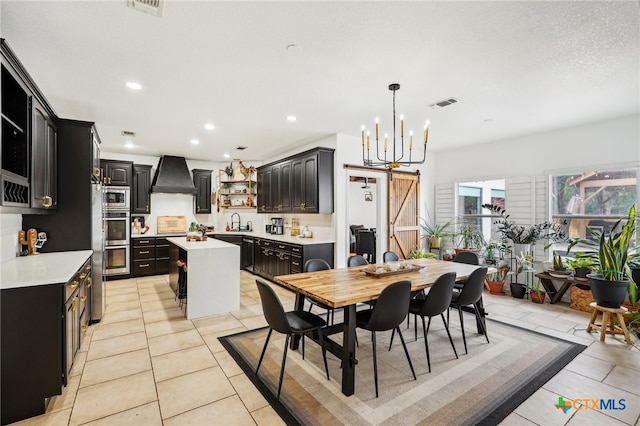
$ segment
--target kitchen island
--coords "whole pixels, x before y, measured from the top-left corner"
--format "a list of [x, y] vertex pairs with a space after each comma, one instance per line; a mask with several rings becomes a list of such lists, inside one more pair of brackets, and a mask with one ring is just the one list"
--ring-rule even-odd
[[238, 272], [240, 268], [240, 247], [226, 242], [211, 238], [204, 241], [187, 241], [185, 237], [169, 237], [171, 266], [170, 281], [171, 286], [175, 291], [177, 284], [177, 259], [184, 259], [187, 263], [187, 293], [186, 314], [187, 320], [240, 310], [240, 277]]

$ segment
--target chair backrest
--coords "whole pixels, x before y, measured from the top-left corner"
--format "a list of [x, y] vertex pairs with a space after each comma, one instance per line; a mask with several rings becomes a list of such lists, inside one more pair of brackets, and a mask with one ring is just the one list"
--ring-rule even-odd
[[283, 307], [278, 297], [273, 289], [262, 280], [256, 279], [256, 283], [259, 291], [264, 315], [267, 322], [272, 329], [284, 334], [290, 334], [292, 331]]
[[371, 261], [375, 263], [376, 247], [375, 236], [373, 231], [367, 230], [359, 230], [356, 235], [356, 253], [361, 255], [366, 253]]
[[487, 273], [487, 267], [479, 267], [470, 274], [465, 283], [456, 302], [458, 305], [468, 305], [476, 303], [481, 298], [484, 287], [485, 278]]
[[347, 265], [349, 267], [368, 265], [369, 263], [365, 258], [360, 255], [353, 255], [348, 258]]
[[383, 289], [374, 306], [370, 318], [369, 322], [365, 328], [368, 330], [379, 331], [391, 330], [398, 326], [404, 320], [408, 313], [410, 300], [411, 282], [407, 280], [403, 280], [391, 284]]
[[383, 262], [396, 261], [400, 260], [399, 259], [399, 257], [395, 252], [391, 251], [385, 251], [383, 255]]
[[450, 272], [439, 276], [429, 290], [425, 298], [425, 301], [420, 313], [423, 316], [435, 316], [445, 312], [448, 308], [451, 302], [456, 276], [456, 272]]
[[303, 271], [306, 272], [313, 272], [318, 271], [327, 270], [331, 269], [331, 266], [324, 259], [314, 258], [315, 259], [310, 259], [305, 263]]
[[473, 265], [477, 265], [479, 264], [479, 260], [477, 254], [473, 252], [466, 251], [462, 251], [462, 252], [456, 254], [453, 261], [459, 263], [461, 263]]

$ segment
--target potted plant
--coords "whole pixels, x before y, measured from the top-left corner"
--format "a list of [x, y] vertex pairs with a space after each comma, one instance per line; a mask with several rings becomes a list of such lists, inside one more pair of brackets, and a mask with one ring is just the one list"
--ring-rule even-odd
[[421, 218], [421, 220], [423, 223], [421, 226], [423, 233], [421, 238], [426, 239], [428, 243], [428, 247], [433, 248], [440, 248], [442, 243], [442, 239], [451, 235], [449, 229], [452, 223], [449, 221], [441, 225], [428, 223], [425, 219]]
[[539, 278], [535, 285], [531, 288], [530, 295], [531, 301], [535, 303], [540, 303], [540, 304], [544, 303], [544, 301], [546, 293], [544, 289], [540, 288], [541, 286], [541, 281]]
[[410, 252], [407, 257], [407, 259], [416, 259], [427, 258], [427, 259], [431, 258], [435, 258], [438, 256], [434, 253], [432, 253], [417, 247], [410, 251]]
[[496, 272], [494, 272], [487, 274], [486, 281], [489, 287], [490, 294], [504, 294], [504, 285], [510, 268], [508, 266], [506, 267], [498, 268]]
[[550, 243], [545, 247], [549, 247], [553, 242], [566, 241], [568, 238], [562, 226], [566, 225], [566, 221], [559, 223], [554, 223], [546, 221], [527, 227], [516, 225], [514, 221], [509, 220], [510, 215], [506, 214], [506, 210], [500, 206], [493, 204], [483, 204], [482, 207], [500, 216], [494, 223], [498, 226], [498, 230], [504, 238], [511, 240], [514, 245], [515, 255], [526, 254], [531, 253], [531, 247], [536, 241], [544, 239], [549, 239]]
[[621, 224], [621, 220], [617, 221], [608, 237], [604, 232], [599, 233], [598, 246], [598, 265], [597, 274], [588, 274], [594, 299], [600, 306], [619, 309], [628, 293], [631, 306], [635, 305], [636, 297], [636, 284], [631, 280], [632, 274], [631, 269], [627, 262], [631, 242], [636, 230], [636, 209], [634, 205], [630, 208], [626, 223], [620, 227], [620, 231], [613, 233]]
[[482, 232], [476, 227], [469, 224], [459, 224], [454, 236], [457, 248], [455, 249], [457, 253], [461, 251], [476, 251], [484, 246], [485, 242]]
[[576, 253], [576, 257], [572, 259], [571, 258], [566, 261], [568, 267], [574, 271], [574, 278], [581, 278], [586, 280], [587, 275], [591, 272], [596, 265], [596, 262], [590, 257], [580, 257]]
[[485, 244], [484, 249], [485, 262], [488, 264], [494, 264], [496, 261], [496, 256], [498, 252], [499, 248], [498, 243], [494, 241], [490, 241]]

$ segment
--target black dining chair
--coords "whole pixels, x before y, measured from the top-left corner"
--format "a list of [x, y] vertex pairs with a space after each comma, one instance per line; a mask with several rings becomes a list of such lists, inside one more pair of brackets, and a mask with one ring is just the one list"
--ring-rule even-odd
[[300, 335], [302, 340], [302, 354], [303, 360], [305, 351], [304, 340], [305, 333], [317, 331], [322, 350], [322, 354], [327, 378], [329, 381], [329, 375], [322, 329], [327, 324], [322, 318], [312, 313], [304, 311], [293, 311], [285, 312], [281, 302], [273, 289], [263, 281], [257, 279], [256, 282], [259, 292], [265, 318], [269, 326], [269, 330], [266, 339], [256, 370], [256, 376], [257, 376], [266, 351], [267, 346], [273, 330], [286, 335], [285, 342], [277, 394], [277, 400], [279, 401], [282, 385], [289, 342], [291, 335]]
[[350, 267], [361, 266], [368, 265], [369, 263], [365, 258], [360, 255], [354, 255], [349, 257], [347, 260], [347, 266]]
[[357, 250], [355, 254], [362, 255], [371, 263], [376, 263], [376, 246], [375, 235], [373, 231], [367, 230], [358, 230], [356, 234], [356, 246]]
[[[453, 260], [454, 262], [472, 265], [479, 265], [479, 260], [478, 256], [475, 252], [467, 251], [463, 251], [456, 254]], [[466, 281], [459, 281], [454, 285], [454, 289], [459, 290], [465, 285]]]
[[[450, 307], [458, 309], [464, 345], [465, 349], [465, 353], [468, 353], [464, 328], [462, 307], [472, 305], [476, 320], [478, 325], [489, 344], [489, 341], [486, 328], [486, 324], [481, 317], [479, 304], [481, 299], [488, 267], [480, 267], [473, 271], [469, 276], [465, 284], [462, 288], [460, 292], [453, 291]], [[449, 314], [447, 310], [447, 321]]]
[[411, 288], [411, 281], [404, 280], [390, 284], [382, 290], [373, 309], [356, 312], [356, 325], [360, 328], [371, 331], [373, 358], [374, 376], [376, 396], [378, 398], [378, 381], [376, 347], [376, 331], [382, 331], [395, 330], [400, 337], [414, 380], [416, 380], [416, 376], [404, 339], [400, 330], [399, 325], [404, 319], [408, 312]]
[[398, 261], [400, 260], [398, 254], [392, 251], [387, 251], [383, 253], [383, 262]]
[[[415, 298], [410, 301], [409, 312], [417, 316], [420, 316], [422, 320], [425, 348], [428, 364], [428, 371], [431, 372], [430, 361], [430, 356], [427, 337], [431, 322], [431, 318], [438, 315], [442, 318], [446, 331], [457, 360], [458, 355], [449, 330], [448, 322], [444, 317], [444, 312], [448, 310], [451, 302], [456, 275], [455, 271], [444, 274], [437, 278], [429, 290], [424, 299], [417, 299]], [[390, 351], [393, 341], [394, 335], [392, 333], [389, 349]], [[417, 326], [414, 330], [415, 341], [417, 339]], [[427, 317], [428, 321], [425, 328], [425, 317]]]
[[[328, 270], [332, 267], [323, 259], [315, 258], [313, 259], [309, 259], [305, 264], [303, 268], [303, 272], [313, 272], [317, 271]], [[334, 308], [331, 307], [319, 301], [310, 298], [305, 296], [306, 300], [310, 302], [309, 312], [311, 312], [314, 305], [318, 307], [327, 311], [327, 322], [328, 324], [331, 315], [331, 324], [333, 324], [334, 316]]]

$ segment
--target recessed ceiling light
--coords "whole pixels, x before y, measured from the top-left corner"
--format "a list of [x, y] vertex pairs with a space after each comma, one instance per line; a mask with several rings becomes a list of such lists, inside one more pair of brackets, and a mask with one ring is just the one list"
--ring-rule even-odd
[[200, 143], [199, 140], [195, 139], [191, 139], [191, 144], [196, 145], [198, 145]]
[[126, 85], [129, 88], [133, 90], [141, 90], [142, 88], [142, 87], [139, 83], [133, 82], [127, 82]]
[[230, 155], [227, 153], [226, 153], [222, 155], [224, 156], [222, 157], [226, 158], [230, 158]]
[[134, 143], [131, 141], [126, 141], [124, 146], [129, 149], [131, 149], [135, 147]]
[[287, 121], [292, 122], [293, 122], [297, 121], [297, 117], [294, 115], [289, 115], [286, 117]]
[[206, 130], [211, 130], [215, 129], [215, 128], [214, 124], [210, 123], [206, 123], [204, 126]]

